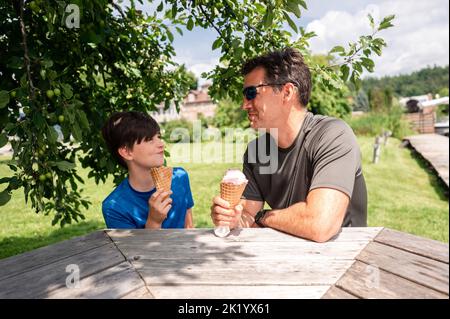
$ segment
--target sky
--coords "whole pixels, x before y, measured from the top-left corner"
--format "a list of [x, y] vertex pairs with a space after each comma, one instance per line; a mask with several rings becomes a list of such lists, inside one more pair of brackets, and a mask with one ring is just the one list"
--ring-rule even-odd
[[[308, 31], [313, 31], [318, 35], [310, 41], [310, 47], [313, 53], [326, 53], [334, 46], [356, 41], [360, 35], [370, 34], [370, 27], [366, 14], [371, 13], [376, 20], [391, 14], [395, 14], [394, 27], [381, 32], [380, 36], [384, 38], [387, 43], [388, 47], [384, 48], [382, 57], [374, 57], [375, 65], [374, 73], [368, 75], [378, 77], [389, 75], [407, 74], [425, 67], [437, 65], [442, 66], [449, 64], [449, 0], [339, 0], [307, 0], [308, 10], [303, 11], [301, 19], [295, 20], [299, 26], [303, 26]], [[212, 70], [218, 62], [220, 55], [220, 50], [212, 51], [211, 47], [218, 34], [213, 28], [207, 30], [195, 27], [191, 32], [185, 31], [183, 36], [176, 36], [173, 45], [176, 53], [175, 62], [183, 63], [200, 78], [202, 72]], [[144, 11], [151, 11], [160, 2], [156, 0], [156, 4], [147, 4], [140, 8]], [[205, 81], [200, 79], [200, 84]]]

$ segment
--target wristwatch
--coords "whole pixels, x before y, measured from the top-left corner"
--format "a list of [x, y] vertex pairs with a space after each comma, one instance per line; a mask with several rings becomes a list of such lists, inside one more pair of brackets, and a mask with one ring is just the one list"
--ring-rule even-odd
[[268, 209], [261, 209], [255, 216], [255, 223], [259, 225], [261, 227], [265, 227], [265, 226], [262, 222], [262, 221], [264, 217], [267, 213], [268, 212], [272, 210]]

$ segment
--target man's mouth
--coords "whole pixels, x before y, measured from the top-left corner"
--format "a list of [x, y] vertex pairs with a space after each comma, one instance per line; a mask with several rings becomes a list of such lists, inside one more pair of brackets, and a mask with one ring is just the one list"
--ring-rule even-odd
[[251, 122], [255, 120], [257, 118], [257, 114], [255, 113], [249, 113], [248, 116], [249, 121], [251, 121]]

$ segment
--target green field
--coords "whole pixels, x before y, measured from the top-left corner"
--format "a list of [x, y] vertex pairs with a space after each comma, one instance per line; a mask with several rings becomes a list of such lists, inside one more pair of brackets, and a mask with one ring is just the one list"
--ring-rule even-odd
[[[359, 141], [363, 155], [363, 168], [368, 189], [369, 203], [369, 226], [383, 226], [447, 242], [449, 238], [449, 217], [448, 198], [440, 181], [429, 169], [425, 162], [412, 153], [409, 149], [401, 148], [399, 140], [391, 139], [388, 145], [382, 149], [380, 162], [374, 166], [371, 162], [373, 138], [361, 137]], [[85, 222], [75, 223], [61, 228], [51, 226], [52, 217], [34, 213], [32, 209], [25, 204], [22, 190], [15, 191], [11, 200], [7, 205], [0, 207], [0, 258], [3, 258], [106, 227], [101, 212], [101, 202], [113, 188], [112, 182], [96, 185], [94, 181], [86, 179], [84, 195], [93, 203], [89, 211], [84, 211], [86, 218]], [[209, 215], [209, 208], [211, 204], [211, 198], [219, 192], [219, 182], [226, 168], [242, 166], [235, 160], [241, 158], [244, 148], [228, 145], [219, 152], [214, 151], [218, 144], [210, 144], [199, 149], [188, 144], [171, 148], [172, 155], [176, 162], [168, 161], [171, 166], [182, 166], [188, 171], [195, 202], [194, 210], [194, 220], [196, 227], [212, 227]], [[0, 177], [9, 176], [10, 171], [7, 165], [8, 158], [2, 157], [0, 161]], [[189, 154], [192, 160], [202, 160], [205, 164], [195, 164], [183, 161], [181, 154]], [[81, 176], [86, 177], [88, 171], [80, 168]], [[221, 163], [225, 159], [227, 163]]]

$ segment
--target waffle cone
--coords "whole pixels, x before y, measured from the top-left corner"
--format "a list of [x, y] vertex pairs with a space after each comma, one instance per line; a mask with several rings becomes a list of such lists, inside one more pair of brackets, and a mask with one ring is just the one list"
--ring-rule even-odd
[[221, 198], [229, 202], [230, 206], [234, 208], [235, 206], [239, 204], [239, 202], [247, 184], [247, 183], [238, 184], [238, 185], [230, 183], [225, 183], [221, 182], [220, 187], [220, 193]]
[[154, 182], [157, 190], [168, 191], [172, 190], [171, 189], [171, 185], [173, 169], [171, 167], [161, 166], [162, 167], [158, 167], [150, 168], [150, 172]]

